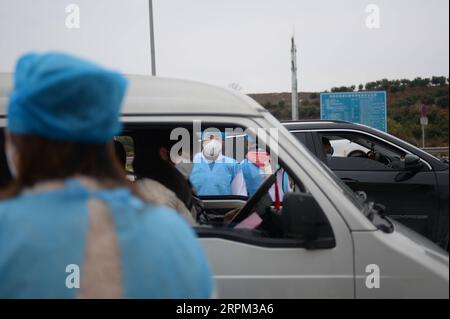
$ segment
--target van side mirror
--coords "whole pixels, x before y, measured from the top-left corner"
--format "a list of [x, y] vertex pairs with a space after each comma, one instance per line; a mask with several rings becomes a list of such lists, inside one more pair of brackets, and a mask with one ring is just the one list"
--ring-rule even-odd
[[[282, 226], [284, 237], [301, 240], [305, 242], [305, 247], [310, 249], [319, 248], [330, 248], [335, 246], [334, 236], [331, 228], [322, 210], [316, 201], [311, 195], [303, 193], [286, 193], [283, 202], [283, 209], [281, 214], [282, 220]], [[322, 242], [319, 238], [324, 239]]]
[[423, 164], [420, 159], [417, 155], [407, 154], [405, 157], [405, 163], [404, 161], [405, 169], [405, 170], [409, 171], [413, 171], [415, 172], [420, 170], [423, 168]]

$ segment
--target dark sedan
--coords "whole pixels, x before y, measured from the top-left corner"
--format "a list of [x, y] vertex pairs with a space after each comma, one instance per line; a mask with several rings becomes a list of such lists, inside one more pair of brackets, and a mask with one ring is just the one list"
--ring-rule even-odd
[[298, 121], [283, 123], [292, 134], [299, 140], [317, 157], [322, 161], [351, 188], [366, 199], [386, 206], [386, 214], [434, 241], [448, 250], [449, 232], [449, 161], [441, 160], [408, 143], [393, 136], [366, 126], [342, 121]]

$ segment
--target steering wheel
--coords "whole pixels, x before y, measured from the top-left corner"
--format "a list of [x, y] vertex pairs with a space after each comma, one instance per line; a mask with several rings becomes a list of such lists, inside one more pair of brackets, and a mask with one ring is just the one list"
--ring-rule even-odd
[[229, 224], [229, 227], [233, 227], [235, 224], [239, 223], [251, 215], [254, 210], [254, 208], [269, 190], [276, 181], [278, 171], [277, 171], [266, 179], [261, 185], [258, 189], [253, 195], [232, 219]]
[[393, 163], [393, 160], [387, 156], [386, 156], [382, 154], [380, 154], [379, 158], [379, 162], [380, 162], [384, 164], [389, 167], [392, 167]]
[[380, 153], [375, 151], [370, 151], [366, 154], [368, 158], [379, 162], [389, 167], [392, 163], [392, 160]]
[[360, 150], [355, 150], [351, 152], [350, 152], [347, 157], [358, 157], [367, 158], [367, 154], [364, 151]]
[[372, 160], [378, 161], [378, 157], [377, 159], [378, 153], [374, 152], [376, 151], [371, 150], [367, 152], [366, 157]]

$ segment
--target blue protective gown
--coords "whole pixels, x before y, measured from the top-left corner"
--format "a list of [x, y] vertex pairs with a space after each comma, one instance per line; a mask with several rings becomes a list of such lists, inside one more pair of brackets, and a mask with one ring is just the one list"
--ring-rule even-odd
[[[241, 162], [241, 167], [246, 185], [249, 197], [251, 197], [258, 189], [264, 181], [266, 177], [262, 172], [260, 168], [255, 164], [247, 159], [246, 159]], [[288, 192], [289, 188], [288, 183], [289, 181], [287, 173], [284, 171], [280, 174], [278, 174], [278, 179], [282, 178], [280, 190], [284, 193]], [[277, 182], [280, 183], [280, 181]]]
[[127, 188], [119, 188], [112, 190], [90, 191], [75, 179], [70, 179], [65, 182], [65, 187], [59, 190], [21, 194], [15, 198], [0, 203], [0, 298], [76, 298], [80, 289], [70, 289], [66, 287], [66, 266], [70, 264], [79, 265], [83, 277], [83, 262], [89, 221], [88, 200], [93, 197], [101, 200], [110, 208], [115, 227], [120, 253], [123, 298], [210, 298], [212, 291], [212, 278], [207, 259], [192, 229], [178, 214], [166, 208], [148, 205], [131, 195]]
[[245, 160], [241, 162], [241, 165], [244, 178], [247, 188], [249, 198], [250, 197], [255, 193], [260, 186], [264, 180], [265, 175], [262, 174], [261, 170], [258, 166], [251, 162], [247, 159], [245, 159]]
[[189, 178], [198, 195], [203, 196], [216, 196], [233, 195], [232, 188], [232, 182], [240, 170], [240, 164], [232, 158], [221, 155], [215, 162], [209, 162], [203, 157], [201, 153], [197, 153], [194, 157], [193, 165], [191, 174]]

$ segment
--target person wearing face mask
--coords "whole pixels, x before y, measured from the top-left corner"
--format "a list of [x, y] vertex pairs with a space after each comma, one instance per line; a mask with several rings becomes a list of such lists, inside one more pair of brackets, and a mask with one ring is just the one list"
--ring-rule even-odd
[[[249, 149], [245, 159], [241, 163], [242, 170], [248, 192], [249, 197], [253, 196], [266, 178], [273, 174], [270, 162], [270, 155], [266, 150], [259, 148], [255, 143], [249, 147]], [[274, 202], [278, 202], [283, 201], [284, 193], [290, 191], [289, 180], [288, 174], [282, 169], [277, 172], [277, 181], [269, 190], [269, 195]]]
[[119, 116], [128, 81], [120, 74], [67, 54], [53, 52], [42, 54], [27, 54], [20, 58], [16, 66], [14, 88], [8, 103], [6, 141], [5, 145], [8, 165], [14, 178], [8, 186], [0, 192], [0, 298], [210, 298], [213, 294], [213, 279], [205, 253], [189, 224], [173, 210], [153, 204], [147, 203], [137, 187], [127, 180], [124, 168], [115, 155], [113, 140], [121, 131]]
[[247, 191], [240, 164], [235, 160], [222, 154], [223, 133], [215, 132], [202, 132], [202, 151], [194, 156], [192, 171], [189, 178], [198, 195], [203, 196], [211, 196], [230, 195], [247, 196]]

